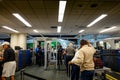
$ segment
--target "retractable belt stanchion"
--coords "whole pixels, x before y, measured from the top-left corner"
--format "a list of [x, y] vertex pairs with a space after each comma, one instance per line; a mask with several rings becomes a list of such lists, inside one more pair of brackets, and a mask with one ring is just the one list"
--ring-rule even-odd
[[26, 73], [24, 69], [22, 69], [21, 72], [21, 79], [19, 80], [24, 80], [24, 75], [38, 80], [47, 80], [42, 78], [41, 78], [37, 76], [33, 75], [29, 73]]
[[24, 80], [24, 69], [22, 69], [21, 72], [21, 80]]
[[71, 66], [72, 67], [69, 63], [68, 66], [68, 74], [69, 80], [71, 80], [71, 68], [72, 70]]

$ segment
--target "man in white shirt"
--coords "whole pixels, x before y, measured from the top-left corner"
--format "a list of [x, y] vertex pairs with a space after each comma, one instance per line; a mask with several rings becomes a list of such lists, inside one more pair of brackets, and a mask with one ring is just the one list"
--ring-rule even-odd
[[94, 67], [93, 56], [96, 51], [94, 48], [94, 46], [93, 48], [87, 40], [81, 40], [80, 44], [81, 46], [79, 50], [77, 52], [74, 57], [69, 63], [70, 64], [75, 64], [80, 66], [81, 74], [81, 80], [93, 80]]

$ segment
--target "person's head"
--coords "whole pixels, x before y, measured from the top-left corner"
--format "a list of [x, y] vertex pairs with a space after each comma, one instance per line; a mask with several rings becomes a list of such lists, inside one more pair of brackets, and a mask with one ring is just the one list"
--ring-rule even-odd
[[61, 44], [59, 47], [60, 48], [62, 48]]
[[37, 48], [41, 47], [39, 46], [41, 45], [37, 45]]
[[3, 42], [2, 45], [4, 49], [10, 48], [10, 43], [8, 42]]
[[39, 46], [39, 49], [41, 49], [41, 46]]
[[73, 44], [71, 43], [69, 43], [69, 47], [73, 47]]
[[86, 40], [82, 39], [80, 42], [80, 45], [81, 47], [85, 45], [89, 45], [89, 42]]

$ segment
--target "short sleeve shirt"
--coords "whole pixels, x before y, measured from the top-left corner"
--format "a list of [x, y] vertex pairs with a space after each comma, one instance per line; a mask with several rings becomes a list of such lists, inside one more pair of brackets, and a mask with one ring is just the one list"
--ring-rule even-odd
[[13, 49], [11, 48], [7, 48], [9, 49], [5, 49], [4, 52], [3, 56], [5, 60], [4, 62], [15, 61], [15, 53]]

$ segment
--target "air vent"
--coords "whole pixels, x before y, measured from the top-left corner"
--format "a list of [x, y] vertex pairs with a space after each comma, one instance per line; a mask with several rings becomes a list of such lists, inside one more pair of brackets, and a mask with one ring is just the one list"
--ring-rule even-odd
[[51, 26], [51, 28], [56, 29], [58, 27], [56, 26]]
[[78, 4], [78, 7], [82, 8], [80, 7], [84, 6], [82, 4]]
[[109, 27], [104, 27], [107, 28], [111, 28]]
[[95, 3], [93, 4], [91, 4], [90, 6], [91, 8], [95, 8], [99, 5]]
[[86, 26], [79, 26], [79, 28], [86, 28]]
[[86, 26], [81, 26], [75, 25], [76, 28], [86, 28]]

